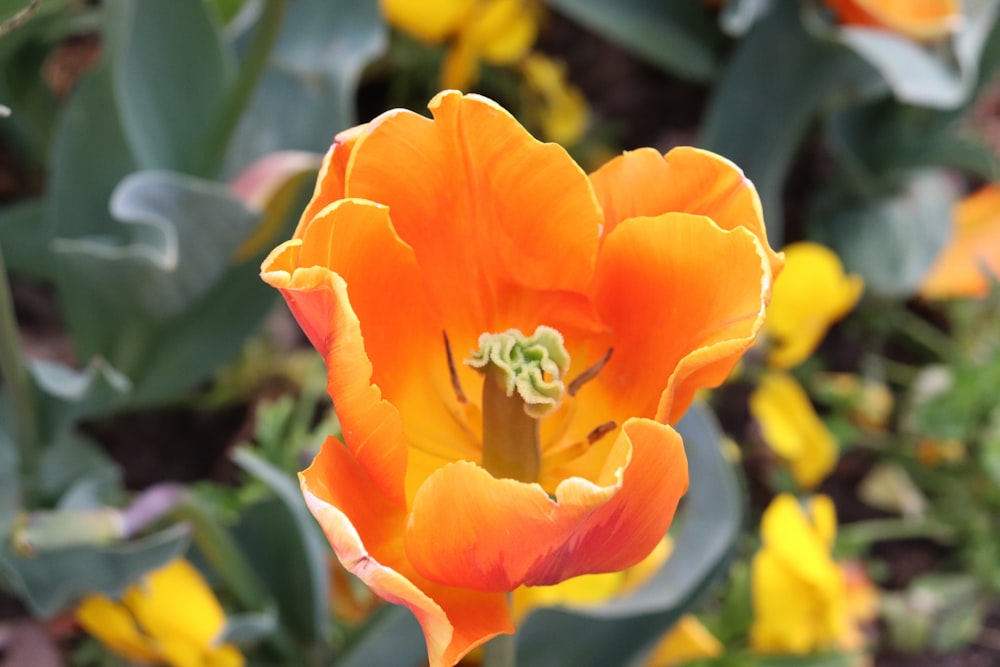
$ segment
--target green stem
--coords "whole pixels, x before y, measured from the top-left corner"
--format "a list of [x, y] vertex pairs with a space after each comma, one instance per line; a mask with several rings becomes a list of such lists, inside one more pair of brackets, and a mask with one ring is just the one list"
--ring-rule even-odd
[[937, 355], [943, 360], [954, 362], [962, 357], [961, 351], [951, 337], [922, 318], [903, 308], [900, 312], [897, 324], [899, 330], [915, 342]]
[[30, 485], [38, 464], [39, 448], [38, 416], [34, 386], [30, 377], [21, 346], [9, 283], [2, 252], [0, 252], [0, 373], [5, 381], [12, 406], [13, 420], [17, 428], [15, 437], [19, 447], [22, 475], [22, 479]]
[[516, 667], [516, 635], [512, 634], [501, 634], [488, 641], [483, 647], [483, 656], [482, 667]]
[[252, 38], [246, 49], [239, 73], [226, 98], [217, 123], [209, 139], [198, 174], [207, 177], [214, 177], [220, 169], [232, 136], [267, 66], [271, 53], [279, 35], [289, 0], [266, 0]]
[[847, 524], [838, 528], [838, 542], [860, 546], [882, 541], [925, 538], [944, 543], [952, 542], [956, 536], [956, 531], [952, 526], [928, 519], [917, 519], [913, 520], [890, 518], [869, 520]]

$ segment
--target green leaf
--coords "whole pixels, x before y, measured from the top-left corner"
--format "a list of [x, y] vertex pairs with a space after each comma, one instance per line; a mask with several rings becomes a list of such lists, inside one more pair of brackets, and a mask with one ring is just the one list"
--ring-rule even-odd
[[9, 543], [5, 543], [0, 551], [0, 575], [36, 615], [46, 617], [53, 615], [87, 594], [94, 593], [117, 596], [147, 572], [159, 567], [184, 553], [189, 543], [189, 530], [181, 524], [137, 540], [102, 548], [79, 547], [41, 553], [33, 557], [24, 557], [12, 552]]
[[0, 210], [0, 245], [3, 249], [5, 263], [9, 272], [36, 279], [51, 278], [49, 257], [47, 248], [48, 238], [45, 222], [45, 214], [44, 199], [33, 199], [17, 203]]
[[262, 565], [258, 571], [267, 584], [278, 603], [282, 621], [308, 642], [329, 640], [330, 624], [328, 546], [304, 501], [298, 485], [294, 479], [255, 454], [249, 448], [239, 448], [233, 452], [233, 461], [273, 491], [280, 504], [259, 504], [249, 509], [240, 525], [240, 534], [251, 545], [246, 551], [249, 557]]
[[278, 621], [276, 613], [272, 610], [264, 612], [258, 612], [228, 615], [222, 635], [218, 640], [219, 643], [233, 643], [240, 646], [245, 646], [259, 643], [273, 633]]
[[147, 0], [115, 0], [109, 4], [109, 32], [110, 58], [114, 79], [114, 92], [129, 143], [140, 167], [148, 169], [166, 169], [192, 173], [203, 159], [202, 153], [221, 113], [224, 96], [233, 75], [233, 55], [224, 48], [214, 14], [203, 0], [172, 0], [168, 2], [151, 2]]
[[427, 653], [424, 636], [420, 626], [413, 615], [407, 609], [398, 607], [387, 607], [378, 613], [365, 627], [361, 638], [347, 649], [333, 665], [333, 667], [369, 667], [373, 665], [391, 665], [395, 667], [418, 667], [427, 663]]
[[222, 185], [169, 172], [141, 171], [126, 177], [113, 192], [110, 204], [112, 215], [125, 226], [124, 243], [96, 238], [57, 239], [55, 248], [66, 271], [72, 272], [74, 285], [101, 295], [108, 302], [115, 303], [122, 312], [133, 313], [152, 321], [167, 319], [186, 309], [215, 283], [228, 268], [230, 257], [254, 227], [258, 215], [248, 209]]
[[101, 412], [132, 390], [132, 385], [129, 379], [114, 369], [102, 358], [95, 356], [83, 370], [77, 370], [56, 362], [42, 359], [28, 359], [28, 369], [41, 393], [40, 402], [41, 422], [46, 432], [42, 437], [46, 440], [54, 440], [63, 432], [72, 428], [75, 421], [85, 416]]
[[574, 609], [541, 609], [528, 616], [518, 635], [518, 664], [524, 667], [539, 667], [556, 664], [571, 664], [581, 667], [621, 664], [644, 649], [687, 611], [709, 582], [722, 573], [738, 536], [742, 518], [743, 499], [732, 466], [722, 457], [721, 432], [706, 406], [695, 404], [678, 424], [688, 458], [691, 483], [684, 505], [672, 555], [650, 583], [631, 595], [594, 608]]
[[756, 23], [745, 38], [738, 44], [710, 99], [700, 131], [698, 145], [727, 157], [741, 167], [756, 186], [761, 198], [770, 243], [777, 248], [783, 244], [782, 192], [788, 170], [812, 121], [831, 100], [861, 87], [872, 73], [863, 61], [844, 47], [815, 39], [803, 27], [797, 3], [776, 2], [770, 13]]
[[851, 187], [860, 193], [884, 190], [910, 175], [917, 167], [946, 167], [973, 173], [991, 181], [1000, 174], [997, 158], [986, 143], [955, 135], [956, 114], [899, 104], [891, 99], [882, 99], [872, 103], [855, 106], [830, 115], [826, 124], [828, 142], [844, 173], [851, 178]]
[[15, 522], [18, 514], [21, 510], [21, 481], [19, 471], [19, 455], [17, 446], [11, 435], [0, 426], [0, 535], [6, 536]]
[[107, 67], [100, 67], [80, 80], [62, 115], [55, 132], [47, 197], [46, 218], [49, 237], [75, 238], [92, 235], [115, 237], [118, 233], [118, 226], [108, 213], [108, 200], [115, 187], [126, 175], [135, 170], [135, 164], [125, 139], [113, 94], [111, 76]]
[[611, 3], [600, 0], [548, 0], [548, 4], [589, 29], [623, 47], [651, 63], [684, 78], [697, 81], [707, 81], [713, 78], [719, 68], [719, 52], [724, 41], [713, 19], [711, 10], [703, 0], [621, 0]]
[[363, 68], [383, 51], [387, 43], [387, 32], [376, 0], [298, 0], [289, 4], [271, 62], [262, 79], [229, 147], [225, 171], [231, 175], [261, 156], [279, 150], [293, 149], [324, 152], [336, 133], [357, 123], [354, 108], [356, 92]]
[[819, 204], [810, 225], [810, 237], [834, 249], [843, 261], [847, 270], [861, 274], [869, 292], [889, 296], [906, 297], [913, 294], [947, 241], [950, 233], [953, 207], [958, 198], [957, 185], [946, 173], [935, 170], [923, 170], [914, 173], [898, 193], [886, 197], [858, 200], [834, 194]]

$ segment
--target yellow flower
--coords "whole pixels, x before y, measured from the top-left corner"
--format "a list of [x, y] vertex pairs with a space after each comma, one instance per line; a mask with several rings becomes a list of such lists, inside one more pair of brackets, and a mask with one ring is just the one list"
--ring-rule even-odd
[[862, 279], [856, 275], [845, 275], [843, 267], [837, 255], [826, 247], [810, 242], [789, 244], [784, 250], [786, 263], [784, 271], [775, 284], [765, 324], [765, 331], [770, 345], [769, 362], [779, 368], [792, 368], [807, 358], [817, 347], [831, 325], [845, 315], [856, 305], [863, 289]]
[[751, 646], [759, 653], [803, 655], [822, 650], [855, 650], [860, 648], [863, 637], [859, 626], [874, 616], [877, 604], [876, 591], [856, 564], [841, 566], [833, 560], [830, 554], [835, 537], [836, 517], [834, 505], [827, 496], [815, 495], [808, 502], [808, 516], [795, 497], [785, 493], [775, 498], [764, 513], [761, 526], [762, 547], [753, 558], [751, 573], [754, 619], [751, 631]]
[[588, 118], [587, 104], [582, 92], [567, 81], [565, 65], [539, 53], [534, 53], [525, 58], [521, 65], [525, 84], [529, 92], [529, 100], [536, 104], [530, 105], [534, 108], [543, 135], [546, 140], [566, 145], [576, 143], [583, 135], [586, 129]]
[[990, 184], [963, 199], [955, 208], [953, 236], [928, 273], [919, 289], [920, 295], [927, 299], [967, 298], [983, 298], [989, 293], [992, 282], [1000, 278], [1000, 184]]
[[425, 43], [436, 44], [450, 41], [451, 45], [443, 66], [441, 81], [442, 87], [466, 90], [478, 80], [478, 64], [480, 60], [497, 65], [511, 65], [517, 63], [528, 53], [538, 34], [541, 8], [537, 0], [439, 0], [427, 3], [416, 0], [381, 0], [382, 13], [389, 23]]
[[817, 415], [806, 393], [793, 378], [783, 373], [771, 371], [765, 374], [750, 398], [750, 411], [759, 424], [766, 444], [787, 463], [796, 482], [801, 488], [812, 489], [828, 475], [836, 463], [838, 456], [838, 449], [836, 440]]
[[77, 611], [77, 620], [86, 631], [101, 641], [108, 649], [129, 660], [142, 664], [182, 667], [242, 667], [244, 659], [239, 650], [231, 644], [219, 644], [218, 640], [225, 624], [225, 613], [199, 571], [186, 560], [178, 559], [150, 573], [142, 580], [125, 591], [120, 601], [96, 594], [83, 599]]
[[695, 616], [688, 614], [681, 617], [678, 621], [659, 642], [644, 667], [669, 667], [700, 659], [714, 658], [722, 655], [724, 649], [722, 645], [701, 623]]

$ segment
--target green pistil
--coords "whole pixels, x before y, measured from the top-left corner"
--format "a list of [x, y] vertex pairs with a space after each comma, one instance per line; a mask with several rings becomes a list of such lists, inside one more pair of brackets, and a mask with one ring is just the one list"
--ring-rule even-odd
[[484, 334], [479, 337], [479, 348], [465, 363], [484, 374], [482, 407], [483, 419], [483, 466], [496, 477], [517, 479], [524, 482], [537, 482], [540, 465], [539, 420], [559, 408], [565, 388], [562, 378], [568, 369], [570, 360], [560, 333], [551, 327], [539, 326], [531, 337], [513, 329], [499, 334]]

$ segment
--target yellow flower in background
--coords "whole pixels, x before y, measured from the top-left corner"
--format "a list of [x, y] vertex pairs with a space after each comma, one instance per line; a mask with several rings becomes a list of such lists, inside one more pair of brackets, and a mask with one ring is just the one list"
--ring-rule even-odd
[[812, 496], [807, 503], [808, 513], [793, 495], [783, 494], [774, 499], [765, 511], [761, 523], [762, 546], [752, 560], [751, 581], [754, 616], [750, 639], [752, 648], [758, 653], [803, 655], [822, 650], [858, 650], [862, 644], [861, 624], [872, 619], [877, 608], [877, 593], [857, 564], [842, 566], [833, 560], [831, 554], [836, 532], [836, 511], [830, 498], [823, 495]]
[[84, 630], [95, 637], [111, 651], [129, 660], [142, 664], [176, 667], [242, 667], [245, 658], [235, 646], [217, 642], [226, 624], [224, 611], [200, 572], [186, 560], [178, 559], [146, 575], [143, 579], [126, 590], [119, 601], [100, 595], [87, 596], [77, 609], [77, 619]]
[[656, 646], [645, 667], [670, 667], [691, 661], [719, 657], [725, 649], [715, 636], [710, 633], [694, 615], [688, 614], [681, 617], [678, 621]]
[[1000, 278], [1000, 185], [993, 184], [984, 187], [965, 198], [955, 207], [953, 236], [949, 243], [938, 257], [919, 289], [919, 294], [926, 299], [971, 298], [983, 298], [989, 293], [991, 282]]
[[838, 458], [838, 447], [835, 439], [816, 413], [804, 389], [790, 376], [784, 373], [771, 371], [766, 373], [750, 397], [750, 412], [759, 424], [765, 442], [788, 466], [797, 484], [804, 489], [812, 489], [822, 481], [832, 470]]
[[846, 315], [857, 304], [863, 289], [863, 281], [858, 275], [846, 275], [838, 256], [828, 248], [812, 242], [792, 243], [784, 249], [786, 263], [784, 271], [775, 283], [764, 329], [769, 346], [768, 359], [773, 366], [784, 369], [794, 367], [807, 358], [817, 347], [832, 324]]
[[528, 91], [529, 108], [537, 118], [542, 134], [546, 140], [566, 145], [574, 144], [584, 135], [588, 121], [588, 108], [583, 92], [568, 82], [564, 64], [539, 53], [532, 53], [521, 64], [521, 70], [524, 76], [524, 83]]
[[422, 2], [418, 0], [381, 0], [382, 13], [390, 24], [423, 42], [431, 44], [450, 42], [450, 47], [444, 63], [441, 78], [442, 87], [466, 90], [477, 82], [479, 60], [498, 65], [514, 65], [528, 54], [538, 34], [542, 8], [536, 0], [437, 0], [433, 2]]

